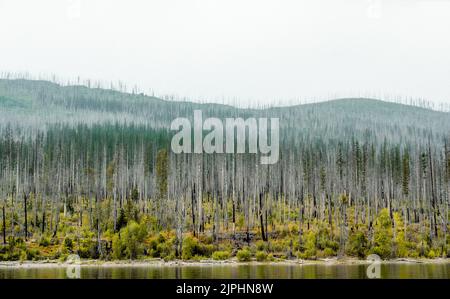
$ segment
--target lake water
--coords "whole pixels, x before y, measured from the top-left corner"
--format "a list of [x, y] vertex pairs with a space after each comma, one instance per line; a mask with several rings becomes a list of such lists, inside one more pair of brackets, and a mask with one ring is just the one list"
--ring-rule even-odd
[[[274, 278], [287, 279], [292, 278], [296, 279], [303, 278], [311, 279], [316, 278], [320, 279], [335, 278], [367, 278], [366, 273], [367, 265], [337, 265], [315, 264], [311, 265], [261, 264], [233, 264], [215, 265], [164, 266], [144, 265], [134, 266], [81, 266], [81, 278], [96, 279], [158, 279], [162, 278], [175, 279], [249, 279], [267, 279]], [[397, 263], [393, 264], [381, 264], [381, 278], [450, 278], [450, 263], [410, 264]], [[65, 267], [50, 267], [52, 266], [24, 268], [26, 267], [0, 266], [0, 279], [29, 278], [47, 279], [52, 278], [67, 278]]]

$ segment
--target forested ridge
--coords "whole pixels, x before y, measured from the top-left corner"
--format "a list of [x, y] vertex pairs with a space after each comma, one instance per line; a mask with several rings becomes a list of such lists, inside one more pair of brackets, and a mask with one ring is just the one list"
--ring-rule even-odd
[[[116, 259], [156, 258], [173, 259], [226, 259], [236, 256], [239, 260], [258, 259], [314, 258], [349, 255], [362, 258], [372, 252], [386, 258], [403, 257], [445, 257], [449, 254], [450, 150], [450, 113], [402, 104], [369, 99], [346, 99], [288, 107], [240, 108], [224, 105], [165, 100], [150, 96], [82, 86], [64, 86], [44, 81], [0, 79], [0, 208], [1, 223], [0, 260], [65, 259], [69, 253], [77, 253], [83, 258]], [[278, 117], [280, 121], [280, 159], [276, 165], [260, 165], [258, 154], [173, 154], [170, 149], [170, 140], [175, 132], [169, 130], [170, 122], [177, 117], [192, 118], [194, 109], [200, 109], [206, 117]]]

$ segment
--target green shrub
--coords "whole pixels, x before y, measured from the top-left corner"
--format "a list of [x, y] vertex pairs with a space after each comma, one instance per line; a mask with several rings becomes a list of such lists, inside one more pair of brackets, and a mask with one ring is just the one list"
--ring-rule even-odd
[[27, 260], [27, 256], [26, 251], [20, 251], [20, 255], [19, 257], [20, 261], [24, 261]]
[[120, 239], [119, 234], [114, 234], [112, 242], [112, 255], [114, 259], [122, 259], [125, 254], [124, 253], [124, 249], [125, 249]]
[[198, 246], [198, 241], [196, 238], [189, 236], [185, 238], [184, 238], [182, 246], [182, 259], [187, 260], [188, 260], [195, 256]]
[[406, 257], [408, 254], [408, 243], [406, 240], [403, 220], [398, 212], [394, 212], [393, 214], [395, 230], [395, 238], [393, 246], [395, 250], [395, 256], [400, 257]]
[[332, 241], [330, 241], [330, 233], [329, 231], [330, 229], [322, 224], [318, 224], [318, 230], [315, 234], [314, 232], [314, 237], [310, 236], [315, 244], [315, 248], [319, 250], [323, 250], [328, 247], [333, 247]]
[[289, 248], [288, 244], [286, 244], [285, 240], [281, 239], [282, 240], [274, 240], [269, 242], [268, 245], [268, 250], [272, 251], [273, 252], [282, 252], [288, 250]]
[[266, 252], [262, 251], [258, 251], [255, 256], [257, 261], [262, 262], [266, 261], [268, 256]]
[[325, 257], [329, 257], [336, 256], [336, 251], [331, 248], [328, 247], [324, 249], [323, 254]]
[[201, 261], [203, 257], [198, 255], [196, 255], [192, 257], [191, 260], [193, 261], [197, 261], [197, 262]]
[[119, 234], [114, 235], [112, 244], [113, 256], [116, 259], [120, 259], [124, 258], [131, 259], [135, 259], [144, 252], [143, 242], [147, 234], [146, 225], [144, 224], [140, 225], [134, 221], [129, 221], [126, 227], [122, 228]]
[[200, 235], [198, 239], [200, 243], [207, 244], [212, 244], [213, 242], [214, 241], [212, 236], [208, 235]]
[[175, 253], [173, 252], [172, 252], [169, 254], [164, 256], [163, 260], [164, 258], [164, 261], [168, 262], [166, 261], [171, 261], [176, 259]]
[[16, 250], [12, 252], [8, 255], [7, 260], [14, 261], [18, 261], [20, 258], [21, 252], [20, 250]]
[[268, 249], [267, 243], [261, 240], [258, 240], [255, 244], [257, 250], [260, 251], [264, 251]]
[[[94, 238], [84, 236], [86, 237], [81, 238], [79, 242], [79, 247], [77, 252], [80, 257], [83, 258], [97, 258], [97, 243]], [[92, 236], [94, 235], [92, 232]]]
[[220, 242], [215, 250], [216, 251], [226, 251], [230, 252], [230, 256], [231, 254], [231, 253], [235, 247], [233, 243], [229, 240], [225, 240], [227, 241]]
[[371, 249], [371, 253], [379, 255], [382, 258], [387, 258], [391, 256], [391, 251], [385, 247], [380, 246], [376, 246]]
[[25, 249], [25, 242], [23, 238], [19, 237], [15, 239], [15, 246]]
[[239, 262], [245, 262], [250, 261], [252, 255], [250, 251], [251, 250], [246, 249], [242, 249], [237, 252], [236, 256]]
[[73, 241], [70, 237], [66, 237], [63, 244], [65, 249], [69, 251], [70, 252], [72, 252], [73, 248]]
[[436, 257], [436, 254], [434, 250], [429, 250], [427, 256], [428, 258], [432, 259]]
[[39, 258], [40, 254], [39, 250], [35, 249], [26, 249], [26, 257], [27, 255], [26, 259], [29, 260], [37, 260]]
[[189, 236], [185, 238], [184, 237], [182, 248], [182, 259], [187, 260], [191, 259], [195, 256], [204, 257], [210, 257], [215, 247], [211, 244], [204, 244], [200, 243], [198, 239], [194, 237], [190, 236]]
[[174, 259], [175, 257], [175, 252], [173, 244], [174, 240], [174, 238], [170, 238], [162, 233], [159, 233], [158, 236], [154, 237], [149, 240], [148, 252], [146, 253], [150, 256], [157, 258], [157, 257], [165, 259]]
[[147, 233], [145, 225], [140, 225], [134, 221], [129, 221], [126, 227], [121, 230], [121, 238], [125, 244], [125, 254], [126, 258], [133, 259], [137, 258], [138, 256], [143, 254], [143, 241], [147, 235]]
[[39, 245], [44, 247], [48, 247], [50, 244], [50, 240], [49, 238], [45, 236], [41, 236], [40, 240], [39, 241]]
[[307, 256], [305, 252], [298, 251], [296, 254], [297, 258], [300, 259], [307, 259]]
[[226, 251], [216, 251], [212, 254], [212, 258], [215, 260], [226, 260], [230, 258], [230, 252]]
[[299, 229], [297, 224], [289, 224], [288, 227], [291, 234], [291, 235], [296, 236], [298, 235], [299, 231]]
[[314, 231], [310, 231], [304, 235], [304, 246], [300, 249], [303, 249], [301, 251], [297, 252], [297, 257], [301, 259], [312, 259], [316, 258], [316, 252], [317, 254], [316, 245], [316, 240], [317, 242], [316, 234]]
[[374, 246], [371, 251], [376, 254], [383, 258], [390, 258], [392, 251], [392, 239], [393, 235], [392, 228], [392, 223], [390, 218], [388, 209], [384, 208], [380, 213], [375, 222], [374, 229]]
[[156, 243], [165, 243], [166, 241], [166, 240], [165, 236], [161, 233], [159, 233], [156, 241], [158, 242]]
[[156, 256], [157, 256], [164, 259], [169, 257], [169, 256], [173, 254], [172, 251], [171, 245], [167, 243], [159, 243], [156, 248], [156, 253], [155, 251]]
[[352, 234], [351, 234], [349, 238], [348, 245], [346, 249], [348, 255], [357, 257], [362, 258], [366, 256], [367, 249], [368, 245], [368, 241], [364, 233], [362, 232], [356, 232]]

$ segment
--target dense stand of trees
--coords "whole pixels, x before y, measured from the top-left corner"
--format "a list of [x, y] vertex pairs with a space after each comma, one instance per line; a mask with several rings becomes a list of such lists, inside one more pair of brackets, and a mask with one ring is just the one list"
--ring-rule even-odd
[[118, 217], [128, 209], [136, 210], [130, 214], [136, 220], [145, 215], [154, 218], [158, 230], [176, 230], [181, 241], [183, 233], [190, 232], [194, 235], [211, 234], [214, 240], [244, 231], [250, 240], [250, 232], [258, 232], [263, 241], [270, 239], [270, 233], [276, 233], [276, 224], [297, 223], [301, 239], [302, 230], [315, 222], [328, 223], [331, 232], [337, 227], [341, 244], [345, 244], [349, 229], [349, 209], [353, 213], [352, 226], [367, 226], [369, 235], [373, 233], [376, 218], [382, 209], [387, 209], [392, 222], [396, 211], [403, 220], [404, 229], [413, 224], [419, 225], [420, 231], [432, 241], [446, 247], [450, 193], [450, 149], [448, 139], [440, 147], [433, 144], [404, 146], [387, 142], [376, 144], [369, 139], [364, 141], [353, 139], [337, 142], [298, 143], [295, 147], [282, 146], [280, 161], [273, 165], [259, 165], [259, 156], [248, 154], [173, 154], [168, 147], [170, 134], [166, 130], [154, 131], [143, 126], [97, 125], [90, 127], [80, 125], [74, 128], [63, 126], [50, 127], [44, 134], [38, 133], [36, 138], [15, 139], [9, 128], [5, 129], [0, 139], [0, 175], [3, 243], [10, 237], [20, 237], [26, 240], [37, 233], [48, 233], [55, 237], [58, 229], [60, 215], [77, 215], [80, 226], [86, 214], [89, 222], [89, 228], [98, 232], [98, 240], [107, 229], [117, 232], [122, 227]]
[[[447, 123], [441, 122], [442, 129], [422, 122], [419, 117], [432, 119], [427, 113], [439, 113], [417, 108], [411, 114], [418, 116], [417, 125], [410, 119], [388, 123], [375, 119], [357, 119], [358, 111], [345, 111], [345, 105], [339, 109], [319, 108], [303, 111], [305, 127], [299, 127], [293, 115], [296, 109], [240, 110], [207, 105], [207, 110], [211, 116], [216, 108], [218, 116], [233, 115], [243, 116], [275, 114], [281, 118], [280, 161], [273, 165], [261, 165], [257, 154], [173, 154], [170, 150], [171, 133], [167, 128], [165, 110], [154, 111], [150, 123], [112, 120], [84, 123], [81, 115], [77, 122], [49, 121], [45, 126], [41, 120], [34, 126], [20, 125], [20, 119], [1, 123], [0, 129], [0, 211], [1, 243], [6, 244], [20, 238], [29, 242], [46, 236], [57, 239], [69, 226], [89, 229], [97, 256], [103, 256], [109, 245], [101, 244], [112, 234], [117, 234], [133, 222], [142, 223], [144, 219], [153, 232], [174, 231], [174, 255], [182, 256], [187, 234], [195, 237], [210, 236], [214, 243], [225, 239], [238, 240], [248, 244], [256, 240], [268, 241], [279, 238], [284, 229], [295, 233], [287, 247], [292, 255], [293, 238], [298, 250], [307, 249], [311, 230], [316, 229], [315, 239], [322, 238], [339, 244], [331, 245], [338, 254], [344, 254], [349, 246], [355, 251], [363, 242], [367, 248], [382, 248], [375, 252], [394, 257], [398, 241], [388, 254], [383, 251], [381, 237], [421, 244], [423, 250], [434, 248], [442, 255], [447, 255], [450, 194], [450, 142]], [[122, 108], [120, 102], [110, 104], [104, 99], [100, 103], [86, 101], [84, 105], [116, 115]], [[321, 118], [323, 112], [328, 116], [335, 110], [341, 123]], [[155, 127], [155, 115], [161, 115], [161, 122]], [[125, 109], [138, 113], [142, 106]], [[383, 102], [379, 102], [383, 114], [387, 111]], [[64, 105], [77, 106], [68, 99]], [[41, 93], [41, 99], [53, 98]]]

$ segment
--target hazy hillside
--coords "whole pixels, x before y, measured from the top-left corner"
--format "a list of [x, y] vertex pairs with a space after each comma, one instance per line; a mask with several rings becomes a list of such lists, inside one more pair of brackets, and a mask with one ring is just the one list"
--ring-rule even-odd
[[77, 124], [126, 123], [140, 124], [154, 128], [167, 127], [174, 118], [180, 116], [191, 117], [194, 109], [202, 109], [205, 116], [225, 117], [235, 115], [245, 117], [256, 116], [279, 117], [283, 136], [289, 136], [297, 140], [308, 140], [319, 137], [331, 139], [353, 137], [362, 138], [370, 136], [376, 139], [397, 142], [415, 141], [421, 143], [431, 132], [437, 141], [450, 130], [450, 113], [435, 111], [416, 107], [370, 99], [341, 99], [327, 102], [266, 109], [238, 109], [227, 105], [168, 101], [140, 94], [131, 94], [82, 86], [62, 86], [47, 81], [13, 80], [1, 79], [0, 84], [0, 114], [2, 126], [8, 123], [24, 128], [39, 129], [49, 124], [60, 123]]

